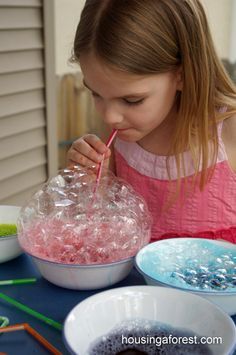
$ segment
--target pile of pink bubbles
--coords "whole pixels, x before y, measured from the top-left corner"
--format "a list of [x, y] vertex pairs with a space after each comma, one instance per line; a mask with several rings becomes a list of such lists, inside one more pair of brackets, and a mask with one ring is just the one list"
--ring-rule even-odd
[[105, 171], [101, 178], [98, 188], [95, 193], [96, 173], [94, 168], [82, 168], [77, 166], [72, 169], [64, 169], [56, 176], [47, 182], [42, 187], [21, 210], [18, 222], [18, 232], [20, 244], [26, 252], [39, 258], [65, 264], [103, 264], [122, 260], [135, 255], [150, 240], [151, 224], [151, 218], [145, 202], [142, 197], [137, 194], [129, 184], [118, 178], [109, 171]]

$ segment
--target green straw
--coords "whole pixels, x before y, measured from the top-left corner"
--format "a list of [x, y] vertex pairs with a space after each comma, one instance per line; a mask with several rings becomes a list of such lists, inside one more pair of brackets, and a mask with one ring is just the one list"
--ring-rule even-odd
[[62, 330], [63, 328], [62, 324], [59, 323], [45, 316], [23, 304], [6, 295], [2, 293], [0, 293], [0, 298], [13, 305], [17, 308], [29, 314], [34, 317], [39, 319], [50, 325], [58, 330]]
[[18, 279], [8, 280], [4, 280], [0, 281], [0, 286], [4, 285], [8, 285], [23, 284], [33, 283], [37, 281], [37, 279], [35, 278], [25, 278], [23, 279]]
[[1, 316], [0, 317], [0, 328], [5, 327], [9, 324], [9, 319], [7, 317]]

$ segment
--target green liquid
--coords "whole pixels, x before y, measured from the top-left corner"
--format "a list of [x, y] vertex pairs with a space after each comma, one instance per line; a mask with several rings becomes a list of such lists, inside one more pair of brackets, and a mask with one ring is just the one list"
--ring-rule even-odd
[[13, 235], [17, 234], [17, 229], [16, 224], [0, 224], [0, 237], [4, 237]]

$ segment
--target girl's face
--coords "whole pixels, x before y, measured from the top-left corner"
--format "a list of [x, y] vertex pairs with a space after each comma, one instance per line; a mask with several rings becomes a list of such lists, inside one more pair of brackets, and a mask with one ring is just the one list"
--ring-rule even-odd
[[84, 78], [84, 84], [93, 94], [96, 109], [103, 119], [111, 128], [118, 129], [118, 136], [122, 139], [128, 141], [137, 142], [159, 128], [162, 123], [172, 121], [175, 117], [175, 99], [177, 90], [181, 90], [181, 82], [179, 72], [169, 72], [161, 74], [145, 75], [136, 75], [120, 71], [108, 66], [91, 54], [81, 55], [80, 62], [81, 68]]

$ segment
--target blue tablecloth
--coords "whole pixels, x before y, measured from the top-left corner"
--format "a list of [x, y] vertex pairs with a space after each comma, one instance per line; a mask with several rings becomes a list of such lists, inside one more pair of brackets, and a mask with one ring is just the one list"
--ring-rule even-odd
[[[64, 289], [53, 285], [42, 278], [31, 260], [32, 259], [24, 254], [19, 257], [6, 263], [0, 264], [0, 280], [35, 277], [39, 280], [34, 284], [3, 286], [0, 287], [1, 292], [28, 306], [54, 320], [63, 324], [67, 315], [74, 306], [84, 299], [100, 291], [80, 291]], [[69, 354], [63, 343], [62, 337], [62, 333], [43, 322], [29, 315], [0, 299], [0, 316], [5, 316], [9, 318], [10, 324], [23, 323], [28, 323], [37, 331], [41, 334], [53, 345], [64, 354]], [[0, 352], [4, 352], [10, 355], [17, 355], [22, 354], [27, 355], [42, 354], [49, 354], [37, 341], [24, 331], [16, 331], [0, 335]], [[145, 284], [143, 277], [134, 269], [133, 269], [129, 276], [124, 280], [113, 287], [118, 287], [132, 285], [141, 285]], [[236, 324], [236, 314], [233, 319]]]

